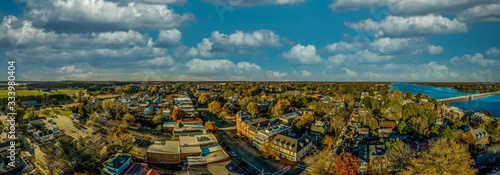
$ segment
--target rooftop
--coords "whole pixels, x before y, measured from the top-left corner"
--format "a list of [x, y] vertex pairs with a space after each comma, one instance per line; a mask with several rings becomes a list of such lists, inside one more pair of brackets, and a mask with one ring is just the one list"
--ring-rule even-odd
[[115, 169], [119, 169], [124, 164], [131, 159], [131, 155], [130, 154], [126, 154], [116, 153], [115, 155], [111, 156], [108, 160], [103, 163], [105, 167], [110, 167]]
[[179, 141], [165, 141], [165, 143], [163, 144], [156, 144], [150, 145], [146, 151], [146, 152], [151, 153], [171, 154], [180, 154]]
[[218, 143], [218, 142], [214, 135], [210, 133], [205, 133], [207, 134], [198, 135], [184, 136], [180, 136], [179, 138], [179, 142], [181, 146], [190, 146], [203, 145], [207, 145], [214, 144]]

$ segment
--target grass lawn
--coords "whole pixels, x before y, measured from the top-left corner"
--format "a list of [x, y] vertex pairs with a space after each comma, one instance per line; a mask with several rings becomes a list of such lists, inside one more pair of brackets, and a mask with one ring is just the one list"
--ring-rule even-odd
[[[54, 109], [42, 111], [39, 111], [35, 112], [38, 116], [42, 117], [42, 116], [46, 117], [50, 117], [54, 114], [59, 115], [69, 116], [73, 114], [73, 112], [68, 108], [61, 108], [57, 109]], [[24, 118], [28, 118], [28, 114], [27, 113], [24, 117]]]
[[[81, 91], [82, 93], [86, 93], [86, 89], [79, 90], [61, 89], [57, 91], [53, 90], [50, 92], [46, 92], [35, 90], [17, 90], [15, 91], [17, 96], [25, 96], [34, 95], [53, 94], [63, 94], [72, 95]], [[3, 98], [8, 96], [8, 90], [0, 90], [0, 98]]]

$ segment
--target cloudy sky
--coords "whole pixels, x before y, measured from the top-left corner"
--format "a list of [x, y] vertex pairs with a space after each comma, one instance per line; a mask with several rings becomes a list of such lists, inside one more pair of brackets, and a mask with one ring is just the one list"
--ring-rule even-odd
[[[319, 81], [500, 81], [500, 1], [496, 0], [297, 0], [49, 0], [8, 0], [0, 2], [0, 57], [7, 67], [7, 60], [16, 60], [16, 80], [147, 80], [151, 81], [168, 80], [200, 81], [207, 80], [252, 80], [271, 81], [278, 80]], [[0, 78], [7, 80], [7, 73], [2, 73]]]

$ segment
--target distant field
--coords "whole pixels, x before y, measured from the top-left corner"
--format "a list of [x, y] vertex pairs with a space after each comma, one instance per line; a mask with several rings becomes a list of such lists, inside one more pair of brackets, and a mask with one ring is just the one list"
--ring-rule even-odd
[[[53, 94], [63, 94], [72, 95], [81, 91], [81, 92], [86, 93], [86, 89], [80, 90], [73, 90], [65, 89], [61, 89], [57, 91], [53, 90], [50, 92], [46, 92], [35, 90], [17, 90], [15, 91], [17, 96], [25, 96], [34, 95]], [[0, 98], [3, 98], [8, 96], [8, 90], [0, 90]]]
[[[68, 108], [58, 108], [60, 109], [55, 109], [40, 111], [34, 112], [40, 116], [49, 117], [55, 114], [57, 115], [61, 115], [68, 116], [72, 115], [74, 113]], [[28, 118], [28, 114], [27, 113], [24, 117], [24, 118]]]

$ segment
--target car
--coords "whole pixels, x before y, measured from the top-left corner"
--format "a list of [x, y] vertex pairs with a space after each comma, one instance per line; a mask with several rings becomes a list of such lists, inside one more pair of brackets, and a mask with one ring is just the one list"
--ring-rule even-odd
[[237, 155], [232, 151], [231, 150], [231, 155], [234, 157]]
[[268, 157], [264, 155], [259, 156], [264, 159], [268, 159]]
[[480, 154], [476, 157], [479, 158], [480, 158], [484, 155]]

